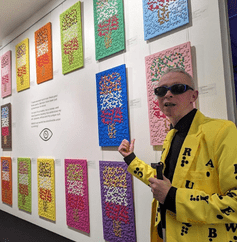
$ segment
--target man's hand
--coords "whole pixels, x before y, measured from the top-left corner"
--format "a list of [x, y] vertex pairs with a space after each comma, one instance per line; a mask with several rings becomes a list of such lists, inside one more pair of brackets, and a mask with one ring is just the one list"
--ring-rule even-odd
[[126, 157], [132, 153], [133, 153], [134, 149], [134, 146], [135, 140], [134, 138], [131, 142], [131, 145], [128, 140], [124, 139], [121, 143], [118, 149], [118, 151], [123, 155], [121, 156]]
[[163, 176], [163, 180], [158, 179], [154, 178], [150, 178], [149, 180], [152, 193], [153, 193], [153, 197], [157, 200], [162, 204], [164, 204], [166, 197], [169, 191], [172, 186], [170, 180]]

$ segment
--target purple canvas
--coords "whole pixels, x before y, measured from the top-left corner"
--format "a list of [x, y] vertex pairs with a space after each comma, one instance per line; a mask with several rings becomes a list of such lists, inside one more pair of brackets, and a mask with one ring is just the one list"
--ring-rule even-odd
[[103, 225], [104, 239], [111, 242], [114, 241], [124, 242], [125, 241], [135, 242], [136, 240], [135, 224], [134, 217], [134, 205], [133, 198], [132, 179], [131, 175], [127, 171], [127, 164], [124, 162], [120, 162], [100, 161], [100, 171], [101, 193], [102, 210], [103, 218]]

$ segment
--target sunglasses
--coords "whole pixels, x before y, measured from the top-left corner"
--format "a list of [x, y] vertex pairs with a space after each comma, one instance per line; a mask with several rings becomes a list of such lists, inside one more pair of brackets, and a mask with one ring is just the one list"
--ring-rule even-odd
[[187, 85], [183, 84], [175, 84], [169, 87], [164, 86], [155, 88], [154, 91], [155, 95], [156, 95], [160, 97], [161, 97], [165, 96], [169, 89], [171, 93], [175, 95], [182, 94], [188, 90], [194, 90], [194, 89]]

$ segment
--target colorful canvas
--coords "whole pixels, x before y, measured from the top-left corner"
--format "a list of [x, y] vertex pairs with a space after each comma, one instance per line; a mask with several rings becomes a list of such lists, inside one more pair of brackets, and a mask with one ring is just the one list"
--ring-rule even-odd
[[3, 202], [9, 205], [12, 205], [12, 162], [10, 157], [1, 157], [1, 168], [2, 174], [1, 172], [2, 184], [2, 202]]
[[126, 73], [126, 69], [125, 65], [122, 65], [96, 74], [97, 90], [97, 102], [98, 116], [99, 138], [99, 146], [119, 146], [122, 140], [125, 139], [130, 140], [129, 131], [128, 109], [127, 100], [127, 88]]
[[2, 98], [11, 95], [11, 60], [11, 51], [7, 51], [4, 55], [1, 56], [1, 94]]
[[35, 44], [36, 62], [36, 66], [37, 82], [38, 84], [49, 80], [53, 78], [53, 73], [52, 52], [52, 44], [51, 27], [51, 23], [49, 22], [44, 26], [37, 31], [35, 33]]
[[149, 39], [162, 34], [189, 23], [189, 19], [188, 0], [143, 0], [143, 7], [144, 29], [144, 36], [145, 40]]
[[1, 106], [1, 138], [2, 148], [5, 149], [11, 149], [12, 147], [12, 130], [11, 110], [11, 105], [10, 103]]
[[29, 40], [28, 38], [24, 40], [17, 45], [16, 46], [16, 74], [17, 86], [17, 90], [18, 92], [26, 89], [30, 87], [30, 83], [29, 64]]
[[96, 60], [98, 60], [111, 55], [125, 49], [124, 21], [123, 4], [123, 0], [93, 0], [94, 8], [94, 18], [95, 34], [96, 56]]
[[56, 220], [55, 207], [55, 185], [54, 164], [54, 160], [52, 159], [39, 159], [37, 160], [38, 176], [38, 210], [39, 216], [55, 221]]
[[18, 205], [19, 209], [21, 209], [31, 213], [31, 162], [30, 158], [18, 158]]
[[123, 241], [136, 242], [136, 234], [134, 216], [134, 208], [132, 183], [132, 179], [131, 174], [127, 172], [127, 164], [124, 162], [116, 162], [100, 161], [100, 172], [101, 194], [102, 209], [103, 221], [103, 226], [104, 238], [106, 241], [110, 241], [125, 242]]
[[65, 159], [65, 175], [66, 197], [66, 205], [67, 221], [67, 225], [74, 228], [85, 232], [89, 234], [90, 232], [89, 212], [88, 189], [87, 160]]
[[79, 1], [67, 10], [60, 15], [61, 35], [61, 39], [62, 61], [62, 70], [63, 74], [73, 71], [79, 68], [83, 67], [84, 63], [83, 56], [82, 35], [81, 12], [81, 2]]
[[157, 98], [154, 93], [154, 88], [157, 87], [160, 78], [165, 69], [170, 68], [179, 68], [183, 69], [187, 72], [193, 77], [191, 50], [190, 42], [187, 42], [178, 46], [165, 50], [149, 56], [145, 57], [146, 69], [147, 94], [148, 98], [149, 123], [150, 127], [150, 137], [151, 145], [162, 145], [167, 133], [170, 129], [170, 123], [168, 119], [162, 112], [159, 107]]

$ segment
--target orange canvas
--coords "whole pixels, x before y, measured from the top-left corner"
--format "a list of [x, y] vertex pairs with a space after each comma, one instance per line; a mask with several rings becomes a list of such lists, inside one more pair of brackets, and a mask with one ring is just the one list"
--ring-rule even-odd
[[39, 84], [46, 81], [50, 80], [53, 78], [53, 74], [52, 53], [52, 42], [51, 27], [51, 23], [49, 22], [44, 26], [37, 31], [35, 33], [35, 45], [36, 59], [36, 63], [37, 83]]
[[12, 205], [12, 162], [10, 157], [1, 157], [1, 170], [2, 190], [2, 202], [6, 203], [7, 204]]

